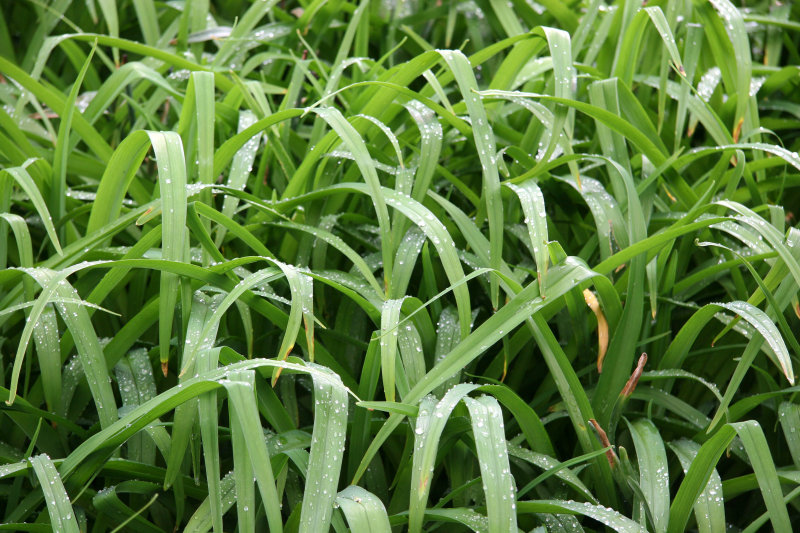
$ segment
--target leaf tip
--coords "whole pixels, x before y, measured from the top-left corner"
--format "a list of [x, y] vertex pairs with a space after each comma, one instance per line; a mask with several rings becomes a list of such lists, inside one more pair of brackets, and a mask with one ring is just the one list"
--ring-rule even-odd
[[646, 353], [642, 353], [638, 361], [637, 365], [626, 384], [621, 393], [621, 396], [627, 399], [631, 396], [635, 389], [641, 376], [648, 357]]
[[611, 468], [614, 468], [617, 461], [617, 457], [613, 450], [613, 447], [605, 431], [595, 419], [589, 419], [589, 422], [592, 426], [596, 432], [600, 440], [603, 447], [609, 448], [605, 453]]
[[602, 373], [603, 362], [607, 352], [609, 340], [608, 324], [597, 298], [593, 292], [588, 289], [584, 289], [583, 294], [586, 303], [594, 313], [596, 317], [598, 328], [598, 346], [597, 367], [598, 373]]
[[732, 135], [734, 144], [738, 143], [741, 133], [743, 125], [744, 117], [740, 117], [735, 127]]

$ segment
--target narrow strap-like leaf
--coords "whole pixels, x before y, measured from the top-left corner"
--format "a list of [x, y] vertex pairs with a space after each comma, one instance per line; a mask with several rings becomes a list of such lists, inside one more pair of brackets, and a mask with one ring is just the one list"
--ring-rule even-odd
[[80, 531], [69, 497], [65, 489], [58, 472], [50, 458], [45, 455], [39, 455], [31, 458], [30, 462], [37, 477], [44, 496], [53, 530], [68, 533], [76, 533]]

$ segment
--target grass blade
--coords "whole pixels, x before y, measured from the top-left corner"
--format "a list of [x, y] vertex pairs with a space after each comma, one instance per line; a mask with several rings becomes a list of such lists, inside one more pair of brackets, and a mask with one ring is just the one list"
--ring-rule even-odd
[[22, 336], [23, 340], [19, 345], [12, 374], [10, 395], [6, 403], [10, 405], [14, 399], [24, 352], [41, 314], [54, 295], [59, 301], [53, 303], [73, 336], [80, 360], [84, 370], [98, 413], [102, 427], [107, 427], [117, 419], [116, 403], [109, 381], [109, 375], [102, 349], [85, 307], [71, 302], [80, 301], [77, 292], [66, 280], [68, 276], [88, 265], [79, 264], [58, 273], [46, 268], [20, 269], [35, 280], [43, 289], [27, 320]]
[[373, 494], [360, 487], [351, 485], [338, 493], [335, 501], [342, 510], [346, 517], [351, 530], [369, 533], [390, 533], [391, 527], [383, 503]]
[[17, 167], [7, 168], [0, 170], [0, 177], [7, 176], [14, 180], [26, 194], [33, 204], [43, 223], [52, 244], [59, 255], [63, 254], [53, 222], [45, 201], [31, 176], [26, 169], [33, 161], [28, 160], [22, 167]]
[[788, 402], [782, 402], [779, 407], [779, 420], [794, 463], [796, 465], [800, 464], [800, 436], [797, 435], [797, 427], [800, 427], [800, 408], [795, 404]]
[[440, 439], [446, 423], [455, 406], [471, 392], [476, 389], [478, 385], [460, 384], [450, 389], [438, 403], [431, 397], [423, 398], [420, 404], [419, 414], [416, 421], [414, 450], [412, 458], [412, 475], [410, 485], [411, 489], [409, 509], [409, 532], [416, 533], [422, 531], [424, 515], [431, 486], [435, 460]]
[[[398, 325], [403, 300], [389, 300], [384, 303], [381, 312], [381, 339], [380, 343], [381, 353], [381, 372], [386, 400], [390, 402], [394, 402], [396, 397], [396, 359], [399, 329], [398, 331]], [[407, 390], [407, 383], [404, 388]]]
[[792, 528], [786, 505], [783, 499], [783, 495], [767, 441], [758, 422], [752, 420], [731, 424], [739, 436], [750, 460], [764, 498], [769, 516], [775, 531], [788, 531]]
[[[276, 260], [271, 260], [281, 269], [289, 284], [292, 297], [289, 318], [281, 345], [278, 352], [278, 357], [285, 360], [293, 349], [300, 328], [301, 318], [305, 327], [308, 353], [310, 360], [314, 362], [314, 326], [313, 303], [313, 285], [312, 278], [302, 273], [299, 269]], [[272, 385], [274, 386], [279, 375], [279, 371], [273, 378]]]
[[549, 255], [547, 247], [548, 239], [547, 224], [544, 199], [540, 189], [531, 179], [520, 185], [508, 184], [506, 185], [518, 196], [525, 215], [525, 223], [527, 227], [537, 267], [537, 278], [540, 288], [540, 294], [545, 297], [545, 277], [547, 270]]
[[[458, 85], [471, 120], [474, 140], [480, 158], [483, 174], [483, 203], [489, 227], [490, 268], [498, 269], [502, 258], [503, 241], [502, 236], [503, 208], [500, 195], [500, 185], [497, 164], [495, 138], [485, 110], [476, 92], [478, 88], [472, 69], [466, 57], [459, 51], [440, 50], [440, 54], [449, 67]], [[499, 286], [495, 277], [491, 279], [491, 297], [493, 308], [498, 309]], [[462, 337], [467, 334], [462, 329]]]
[[[147, 132], [158, 163], [158, 176], [162, 202], [163, 221], [162, 226], [162, 246], [164, 259], [171, 261], [183, 261], [187, 250], [186, 213], [186, 171], [184, 154], [180, 136], [173, 132]], [[166, 376], [169, 357], [169, 347], [175, 312], [175, 305], [178, 299], [179, 283], [178, 277], [170, 273], [163, 273], [160, 282], [159, 315], [159, 342], [162, 371]]]
[[[229, 409], [237, 411], [236, 416], [232, 416], [232, 423], [238, 424], [235, 431], [242, 435], [249, 456], [241, 459], [249, 459], [251, 467], [258, 484], [265, 509], [270, 530], [279, 532], [283, 530], [279, 499], [263, 433], [260, 423], [254, 425], [253, 420], [260, 420], [256, 406], [253, 370], [243, 370], [237, 373], [226, 371], [229, 378], [225, 385], [229, 399]], [[221, 502], [211, 502], [212, 508]]]
[[392, 258], [394, 247], [385, 195], [382, 190], [373, 162], [365, 145], [358, 133], [339, 111], [333, 108], [318, 108], [313, 110], [328, 123], [340, 137], [343, 143], [353, 155], [369, 189], [370, 195], [374, 204], [381, 233], [381, 246], [383, 262], [385, 285], [388, 290], [391, 278]]
[[465, 396], [464, 401], [470, 413], [478, 458], [484, 484], [490, 533], [497, 533], [517, 530], [516, 503], [516, 489], [508, 460], [508, 453], [505, 440], [505, 433], [500, 406], [492, 396], [482, 396], [476, 400]]
[[[719, 495], [723, 492], [722, 483], [719, 475], [715, 469], [710, 475], [707, 485], [699, 495], [693, 506], [699, 533], [709, 533], [725, 527], [725, 514], [723, 500]], [[669, 446], [678, 457], [685, 474], [687, 473], [701, 446], [693, 441], [683, 439], [678, 441], [671, 442]]]
[[49, 204], [54, 217], [59, 221], [66, 213], [66, 194], [67, 186], [66, 179], [67, 169], [68, 147], [72, 120], [75, 110], [75, 101], [96, 49], [96, 42], [90, 52], [75, 81], [65, 102], [65, 113], [62, 117], [59, 126], [58, 138], [55, 146], [53, 166], [53, 180], [50, 192]]
[[46, 501], [51, 524], [54, 530], [69, 533], [79, 533], [79, 529], [71, 503], [57, 470], [50, 458], [45, 455], [39, 455], [30, 459], [30, 463], [38, 479]]
[[600, 522], [614, 530], [621, 533], [643, 533], [648, 530], [636, 522], [613, 510], [601, 505], [558, 500], [540, 500], [538, 501], [520, 501], [517, 505], [519, 513], [551, 513], [584, 515]]
[[650, 420], [642, 419], [628, 424], [636, 450], [639, 468], [640, 479], [639, 484], [642, 488], [649, 508], [652, 514], [654, 522], [653, 526], [655, 531], [664, 532], [668, 528], [670, 495], [669, 490], [669, 472], [664, 444], [656, 427]]
[[315, 532], [325, 532], [329, 530], [334, 502], [336, 498], [338, 482], [343, 458], [348, 398], [347, 391], [341, 382], [336, 383], [338, 378], [324, 367], [316, 367], [319, 373], [328, 373], [328, 379], [319, 379], [315, 373], [314, 387], [315, 415], [310, 454], [300, 519], [300, 527], [302, 531]]

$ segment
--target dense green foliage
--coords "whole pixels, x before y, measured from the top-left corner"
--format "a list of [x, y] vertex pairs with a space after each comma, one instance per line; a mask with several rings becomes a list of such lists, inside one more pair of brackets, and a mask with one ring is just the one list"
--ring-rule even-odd
[[788, 531], [800, 527], [800, 415], [797, 392], [800, 235], [791, 210], [800, 204], [800, 7], [763, 1], [743, 10], [727, 0], [693, 1], [428, 0], [292, 1], [15, 0], [0, 8], [0, 450], [0, 529], [36, 531], [365, 531], [656, 531]]

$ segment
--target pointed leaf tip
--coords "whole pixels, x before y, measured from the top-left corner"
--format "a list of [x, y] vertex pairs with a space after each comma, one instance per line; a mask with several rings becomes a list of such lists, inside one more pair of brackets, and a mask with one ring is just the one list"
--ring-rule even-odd
[[614, 453], [612, 444], [611, 444], [606, 432], [595, 419], [589, 419], [589, 422], [595, 430], [600, 440], [603, 447], [609, 448], [605, 453], [607, 457], [610, 467], [613, 468], [615, 467], [617, 460], [616, 454]]
[[586, 288], [583, 292], [585, 302], [594, 313], [596, 317], [598, 325], [598, 346], [597, 367], [598, 373], [602, 373], [603, 362], [606, 355], [609, 342], [609, 330], [608, 323], [601, 308], [598, 300], [594, 293]]
[[635, 389], [642, 374], [643, 370], [648, 358], [646, 353], [642, 353], [638, 361], [637, 366], [634, 370], [622, 391], [621, 396], [628, 398], [631, 396]]

